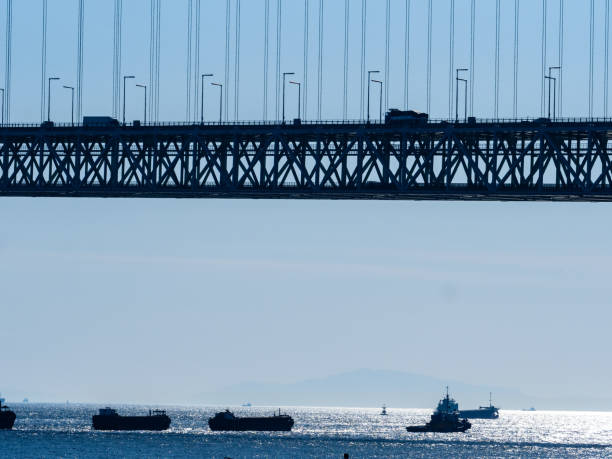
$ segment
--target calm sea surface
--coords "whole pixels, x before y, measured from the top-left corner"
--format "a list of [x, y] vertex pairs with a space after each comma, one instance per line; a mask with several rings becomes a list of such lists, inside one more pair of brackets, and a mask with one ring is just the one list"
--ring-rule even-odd
[[[93, 432], [90, 427], [92, 414], [96, 413], [98, 406], [64, 405], [11, 404], [18, 417], [13, 431], [0, 431], [0, 457], [209, 457], [213, 458], [270, 457], [319, 457], [342, 458], [343, 453], [349, 453], [351, 458], [436, 457], [612, 457], [612, 413], [550, 412], [529, 412], [501, 411], [499, 420], [474, 420], [472, 429], [467, 434], [409, 434], [404, 427], [410, 424], [424, 423], [428, 418], [429, 410], [389, 409], [389, 416], [379, 416], [379, 409], [337, 408], [287, 408], [283, 410], [294, 417], [296, 423], [292, 433], [212, 433], [207, 426], [207, 419], [221, 408], [166, 407], [172, 421], [171, 430], [161, 433], [121, 433]], [[237, 415], [271, 414], [272, 408], [235, 408]], [[143, 414], [150, 407], [114, 406], [123, 414]]]

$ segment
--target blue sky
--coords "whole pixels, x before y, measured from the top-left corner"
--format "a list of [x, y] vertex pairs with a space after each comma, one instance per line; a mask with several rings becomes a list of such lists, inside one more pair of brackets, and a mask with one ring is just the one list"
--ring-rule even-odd
[[[13, 2], [14, 31], [12, 121], [38, 121], [40, 117], [40, 74], [41, 0], [21, 0]], [[85, 0], [84, 114], [109, 114], [112, 106], [112, 67], [113, 1]], [[187, 0], [162, 0], [161, 92], [161, 118], [172, 121], [184, 119], [186, 110]], [[568, 116], [584, 116], [588, 113], [589, 61], [589, 6], [584, 0], [565, 0], [565, 28], [563, 113]], [[262, 117], [264, 0], [242, 1], [240, 103], [239, 118], [258, 119]], [[540, 116], [542, 1], [521, 0], [518, 96], [518, 113], [523, 116]], [[127, 119], [142, 118], [142, 94], [133, 84], [148, 82], [149, 2], [144, 0], [124, 1], [122, 73], [138, 77], [128, 88]], [[323, 72], [323, 118], [336, 119], [342, 117], [344, 18], [344, 1], [325, 1]], [[74, 84], [76, 79], [77, 23], [77, 0], [50, 0], [49, 5], [48, 46], [48, 75], [61, 77], [64, 84]], [[474, 82], [475, 116], [493, 117], [494, 86], [495, 1], [477, 0]], [[449, 65], [449, 0], [433, 0], [432, 117], [448, 117]], [[202, 1], [202, 24], [201, 72], [214, 73], [218, 81], [224, 81], [225, 21], [225, 0]], [[409, 107], [425, 111], [427, 0], [411, 0], [410, 91]], [[283, 0], [283, 21], [281, 71], [294, 71], [297, 79], [303, 82], [303, 0]], [[404, 99], [404, 38], [405, 0], [391, 0], [391, 33], [389, 89], [389, 106], [402, 106]], [[512, 112], [514, 14], [514, 0], [502, 0], [501, 5], [500, 116], [510, 116]], [[368, 0], [366, 68], [384, 70], [385, 0]], [[361, 0], [351, 0], [349, 79], [349, 118], [359, 115]], [[604, 0], [596, 2], [594, 83], [595, 87], [595, 115], [603, 116], [604, 34]], [[469, 67], [469, 0], [455, 0], [455, 67]], [[315, 117], [317, 71], [318, 1], [310, 0], [310, 33], [308, 117]], [[558, 22], [559, 0], [547, 0], [547, 66], [558, 65]], [[70, 94], [57, 86], [52, 104], [54, 119], [68, 121], [70, 117]], [[271, 0], [270, 105], [274, 106], [276, 0]], [[216, 119], [218, 108], [215, 88], [208, 87], [206, 118]], [[297, 110], [295, 88], [289, 87], [287, 111], [291, 114]], [[4, 11], [2, 7], [0, 32], [4, 33]], [[234, 37], [234, 16], [232, 12], [232, 48]], [[230, 71], [233, 79], [234, 61], [232, 57]], [[5, 72], [2, 58], [0, 72]]]
[[[0, 321], [0, 340], [6, 344], [1, 362], [0, 391], [10, 399], [110, 402], [188, 402], [197, 394], [240, 381], [292, 382], [360, 368], [394, 369], [481, 384], [515, 387], [535, 395], [607, 395], [612, 374], [609, 364], [610, 285], [608, 281], [612, 250], [609, 240], [610, 205], [604, 204], [351, 202], [197, 200], [0, 199]], [[13, 121], [36, 121], [40, 118], [39, 1], [14, 1], [15, 56], [13, 103]], [[86, 0], [85, 114], [108, 114], [111, 109], [112, 2]], [[163, 1], [161, 118], [175, 120], [185, 116], [185, 1]], [[564, 113], [579, 116], [586, 113], [588, 21], [586, 2], [567, 0], [566, 77]], [[241, 118], [261, 118], [261, 1], [244, 1]], [[50, 1], [48, 72], [72, 83], [75, 71], [76, 1]], [[520, 96], [521, 113], [537, 117], [539, 110], [539, 2], [523, 1]], [[148, 19], [145, 1], [126, 0], [124, 71], [148, 80]], [[331, 16], [326, 24], [324, 115], [334, 119], [341, 115], [341, 33], [334, 28], [333, 17], [342, 18], [343, 2], [328, 2]], [[492, 83], [485, 80], [492, 70], [491, 12], [494, 1], [480, 1], [476, 111], [482, 117], [492, 113]], [[224, 2], [204, 2], [202, 70], [222, 75]], [[283, 69], [301, 71], [302, 2], [285, 1]], [[448, 36], [435, 33], [433, 113], [444, 117], [448, 111]], [[424, 109], [423, 40], [424, 2], [414, 1], [414, 71], [410, 79], [415, 108]], [[403, 102], [401, 31], [399, 25], [403, 2], [393, 1], [394, 17], [391, 106]], [[383, 37], [373, 33], [384, 22], [384, 2], [370, 0], [372, 36], [367, 67], [383, 69]], [[467, 57], [465, 26], [468, 1], [457, 0], [457, 65], [463, 65]], [[503, 70], [511, 65], [512, 26], [503, 20]], [[69, 119], [69, 96], [58, 89], [54, 101], [55, 118]], [[448, 2], [435, 1], [437, 31], [447, 19]], [[352, 75], [350, 113], [357, 113], [359, 78]], [[127, 118], [137, 118], [142, 109], [133, 90]], [[502, 114], [511, 112], [511, 94], [503, 91]], [[598, 32], [597, 76], [602, 74], [601, 40]], [[502, 71], [503, 88], [511, 88], [511, 72]], [[358, 51], [352, 51], [351, 66], [358, 70]], [[314, 109], [315, 81], [313, 72], [310, 107]], [[217, 108], [211, 103], [207, 116], [213, 118]], [[549, 0], [552, 19], [557, 2]], [[596, 112], [603, 106], [597, 91]]]

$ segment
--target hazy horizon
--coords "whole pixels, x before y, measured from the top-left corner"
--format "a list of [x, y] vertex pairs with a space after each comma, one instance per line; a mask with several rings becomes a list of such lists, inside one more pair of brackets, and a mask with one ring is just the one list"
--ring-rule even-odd
[[[386, 202], [378, 201], [59, 199], [0, 198], [0, 343], [0, 392], [9, 399], [99, 400], [159, 403], [193, 399], [196, 395], [243, 382], [293, 383], [368, 368], [398, 371], [485, 387], [510, 387], [534, 397], [606, 398], [610, 391], [611, 261], [612, 206], [604, 203]], [[13, 50], [12, 122], [40, 121], [40, 1], [13, 1]], [[113, 2], [85, 1], [83, 114], [111, 115]], [[179, 121], [185, 119], [187, 2], [163, 2], [160, 118]], [[51, 118], [56, 121], [70, 120], [70, 93], [59, 85], [75, 83], [78, 2], [49, 2], [47, 75], [63, 78], [53, 89]], [[564, 116], [583, 116], [587, 110], [589, 13], [583, 2], [567, 0], [564, 75]], [[240, 119], [259, 119], [262, 113], [263, 2], [243, 2]], [[124, 41], [122, 73], [137, 76], [127, 87], [127, 119], [143, 118], [143, 93], [132, 84], [148, 82], [148, 1], [124, 1]], [[519, 115], [539, 117], [541, 108], [540, 3], [521, 2]], [[338, 118], [342, 112], [343, 52], [343, 2], [326, 2], [323, 118]], [[475, 73], [475, 116], [492, 117], [493, 92], [495, 2], [479, 2]], [[448, 2], [434, 2], [432, 117], [447, 116], [449, 99]], [[214, 73], [223, 82], [225, 2], [203, 2], [201, 71]], [[425, 56], [426, 2], [413, 2], [410, 108], [425, 110]], [[303, 2], [284, 2], [282, 71], [302, 72]], [[403, 105], [403, 2], [392, 0], [390, 106]], [[502, 1], [500, 117], [512, 113], [513, 16]], [[384, 69], [385, 9], [369, 7], [367, 69]], [[469, 1], [456, 1], [456, 67], [469, 63]], [[596, 3], [595, 116], [602, 114], [601, 10], [603, 2]], [[349, 118], [359, 117], [360, 52], [350, 53]], [[309, 120], [313, 118], [316, 92], [316, 3], [312, 1]], [[549, 2], [548, 65], [556, 65], [557, 2]], [[205, 119], [217, 119], [218, 101], [208, 89]], [[351, 37], [360, 44], [359, 5], [352, 10]], [[269, 60], [270, 113], [273, 101], [276, 62]], [[287, 97], [287, 114], [295, 114], [296, 96], [293, 86]]]

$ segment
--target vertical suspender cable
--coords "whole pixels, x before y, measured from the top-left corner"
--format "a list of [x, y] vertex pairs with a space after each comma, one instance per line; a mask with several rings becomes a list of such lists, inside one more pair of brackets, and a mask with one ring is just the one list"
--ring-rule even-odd
[[113, 117], [117, 118], [117, 76], [117, 42], [118, 4], [119, 0], [114, 0], [113, 23], [113, 53], [112, 76], [112, 113]]
[[515, 0], [514, 21], [514, 60], [513, 83], [513, 118], [517, 119], [517, 113], [518, 109], [517, 105], [518, 101], [518, 75], [519, 53], [519, 16], [520, 0]]
[[344, 37], [344, 82], [343, 105], [343, 120], [347, 120], [348, 106], [348, 75], [349, 53], [349, 36], [350, 4], [350, 0], [345, 0]]
[[319, 0], [319, 39], [318, 62], [318, 90], [317, 113], [317, 119], [320, 120], [322, 119], [322, 105], [323, 83], [323, 29], [324, 23], [323, 21], [324, 17], [323, 0]]
[[364, 102], [366, 87], [366, 37], [367, 21], [366, 17], [367, 11], [367, 0], [362, 0], [361, 25], [361, 58], [360, 79], [361, 83], [360, 102], [360, 108], [361, 120], [365, 119], [365, 106]]
[[161, 0], [157, 0], [157, 47], [155, 59], [156, 70], [155, 73], [155, 117], [156, 121], [159, 121], [159, 95], [161, 87], [160, 71], [161, 65]]
[[238, 121], [239, 117], [240, 77], [240, 33], [241, 11], [241, 0], [236, 0], [235, 35], [235, 46], [234, 91], [234, 113], [235, 121]]
[[6, 32], [5, 55], [5, 81], [4, 104], [5, 116], [4, 118], [6, 123], [10, 123], [11, 105], [11, 84], [12, 62], [12, 0], [7, 0], [6, 21]]
[[78, 42], [77, 65], [76, 95], [76, 116], [77, 120], [81, 120], [82, 116], [82, 104], [83, 70], [84, 39], [84, 0], [79, 0], [78, 17]]
[[281, 65], [282, 43], [282, 0], [277, 0], [277, 10], [276, 33], [276, 63], [275, 82], [276, 80], [275, 89], [275, 118], [278, 122], [280, 118], [280, 97]]
[[304, 34], [303, 51], [304, 55], [303, 70], [303, 102], [302, 106], [303, 116], [304, 120], [307, 116], [308, 91], [309, 71], [308, 67], [309, 55], [309, 0], [304, 0]]
[[46, 72], [47, 50], [47, 20], [48, 0], [42, 0], [42, 35], [41, 58], [41, 122], [45, 121], [46, 97], [46, 90], [47, 86], [46, 81]]
[[545, 113], [545, 108], [546, 94], [545, 90], [546, 86], [546, 80], [544, 77], [546, 73], [547, 49], [547, 0], [542, 0], [542, 31], [541, 44], [542, 48], [541, 53], [541, 72], [540, 76], [541, 84], [541, 108], [540, 115], [543, 117]]
[[470, 19], [470, 111], [470, 115], [474, 117], [474, 97], [475, 75], [476, 75], [475, 68], [475, 45], [476, 23], [475, 19], [476, 17], [476, 7], [475, 0], [471, 0]]
[[270, 0], [265, 0], [264, 17], [264, 43], [263, 82], [263, 120], [267, 122], [268, 116], [268, 78], [269, 70], [268, 72], [269, 58], [269, 22], [270, 4]]
[[386, 5], [386, 15], [385, 38], [385, 78], [384, 85], [385, 91], [384, 110], [387, 111], [389, 104], [390, 73], [390, 39], [391, 17], [391, 4], [390, 0], [387, 0]]
[[588, 94], [589, 102], [589, 117], [593, 117], [593, 84], [594, 74], [593, 70], [594, 64], [594, 0], [591, 0], [590, 5], [590, 35], [589, 68], [589, 96]]
[[113, 117], [118, 118], [120, 110], [121, 99], [120, 82], [122, 57], [121, 59], [122, 37], [122, 0], [115, 0], [114, 23], [114, 48], [113, 71]]
[[188, 121], [191, 119], [191, 99], [192, 77], [192, 54], [193, 32], [193, 0], [188, 0], [187, 5], [187, 48], [186, 71], [186, 113], [185, 120]]
[[149, 49], [149, 89], [148, 118], [152, 121], [155, 119], [152, 115], [153, 111], [154, 89], [154, 37], [155, 33], [154, 32], [155, 28], [154, 24], [155, 12], [154, 14], [155, 6], [155, 0], [150, 0], [150, 26]]
[[559, 71], [559, 80], [558, 84], [559, 88], [559, 92], [558, 97], [559, 101], [558, 105], [559, 105], [558, 111], [560, 118], [562, 115], [563, 93], [563, 74], [564, 40], [564, 6], [565, 0], [560, 0], [559, 9], [559, 55], [558, 60], [560, 68]]
[[410, 14], [411, 0], [406, 0], [405, 7], [405, 21], [404, 54], [404, 109], [408, 111], [409, 105], [409, 80], [410, 58]]
[[427, 96], [427, 101], [426, 105], [428, 114], [431, 114], [431, 66], [432, 44], [432, 0], [428, 0], [428, 8], [427, 12], [428, 16], [427, 35], [427, 91], [426, 98]]
[[194, 52], [194, 72], [193, 85], [194, 89], [193, 108], [193, 120], [198, 121], [199, 104], [200, 98], [200, 47], [201, 35], [200, 31], [201, 21], [201, 0], [195, 0], [195, 29]]
[[230, 71], [230, 32], [231, 20], [230, 16], [231, 12], [231, 0], [226, 0], [226, 9], [225, 40], [226, 38], [225, 47], [225, 64], [224, 87], [225, 88], [224, 95], [223, 106], [225, 109], [225, 120], [228, 120], [227, 114], [229, 113], [228, 106], [228, 102]]
[[453, 118], [453, 108], [454, 86], [454, 46], [455, 24], [454, 18], [455, 4], [455, 0], [450, 0], [449, 34], [449, 78], [448, 101], [448, 118], [449, 120]]
[[497, 120], [499, 117], [499, 93], [500, 87], [499, 83], [500, 75], [499, 71], [500, 67], [500, 0], [496, 0], [496, 27], [495, 50], [495, 79], [494, 83], [495, 87], [494, 114], [494, 116]]
[[604, 67], [604, 117], [608, 117], [608, 106], [609, 74], [609, 28], [610, 0], [605, 0], [605, 47], [604, 58], [605, 62]]
[[156, 15], [157, 13], [156, 21], [157, 25], [156, 30], [156, 109], [156, 121], [159, 121], [160, 90], [161, 84], [160, 77], [161, 55], [161, 0], [157, 0], [157, 4]]

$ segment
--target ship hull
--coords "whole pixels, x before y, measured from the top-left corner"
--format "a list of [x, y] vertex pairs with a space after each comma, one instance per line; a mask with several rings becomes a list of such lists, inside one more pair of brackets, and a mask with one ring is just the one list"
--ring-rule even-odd
[[293, 418], [287, 417], [276, 417], [268, 418], [260, 417], [258, 418], [213, 419], [209, 419], [209, 426], [212, 431], [291, 431], [294, 424]]
[[94, 415], [92, 419], [93, 430], [112, 431], [162, 431], [166, 430], [170, 427], [171, 419], [167, 416], [108, 416]]
[[499, 418], [499, 414], [497, 409], [482, 408], [484, 409], [468, 410], [463, 410], [459, 411], [459, 415], [464, 418], [473, 419], [495, 419]]
[[408, 432], [417, 433], [429, 432], [436, 433], [463, 433], [467, 431], [471, 426], [464, 426], [456, 427], [452, 426], [444, 427], [430, 427], [425, 425], [423, 426], [410, 426], [406, 427]]
[[10, 411], [4, 411], [0, 412], [0, 430], [11, 430], [13, 427], [14, 423], [16, 419], [16, 415], [14, 412]]

